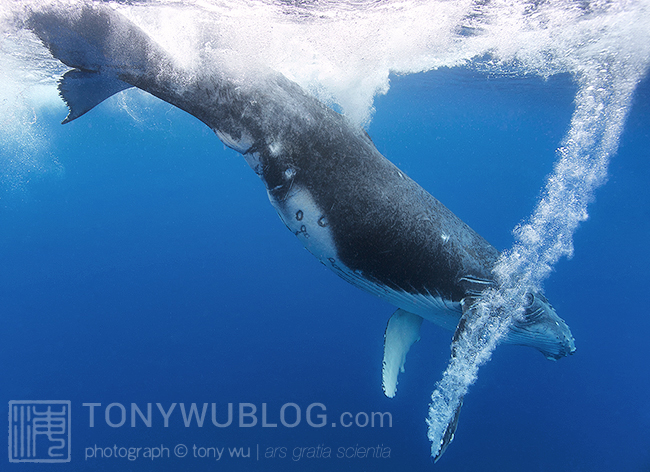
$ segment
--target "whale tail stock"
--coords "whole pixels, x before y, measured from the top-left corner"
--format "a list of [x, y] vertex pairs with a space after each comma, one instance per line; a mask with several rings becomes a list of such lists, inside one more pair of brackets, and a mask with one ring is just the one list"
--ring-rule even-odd
[[[119, 15], [106, 7], [92, 7], [84, 5], [81, 9], [72, 7], [64, 12], [52, 9], [31, 11], [26, 22], [26, 27], [35, 33], [56, 59], [71, 68], [59, 82], [59, 92], [69, 109], [69, 114], [62, 123], [67, 123], [81, 116], [109, 97], [132, 86], [120, 79], [118, 71], [133, 68], [133, 64], [141, 63], [146, 50], [135, 47], [136, 43], [150, 43], [137, 36], [143, 36], [140, 30], [132, 26]], [[116, 41], [121, 36], [134, 45], [128, 48], [129, 53], [121, 52], [119, 63], [114, 52], [117, 46]], [[122, 31], [117, 35], [118, 24]]]

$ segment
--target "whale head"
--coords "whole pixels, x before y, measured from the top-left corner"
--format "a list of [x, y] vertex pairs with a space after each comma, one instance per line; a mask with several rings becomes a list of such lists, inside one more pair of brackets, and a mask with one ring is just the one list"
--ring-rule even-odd
[[576, 349], [574, 338], [568, 326], [563, 319], [558, 316], [555, 310], [545, 297], [540, 293], [527, 293], [528, 304], [524, 307], [525, 311], [522, 317], [515, 318], [508, 334], [508, 341], [514, 344], [521, 344], [536, 347], [547, 359], [556, 360], [574, 353]]

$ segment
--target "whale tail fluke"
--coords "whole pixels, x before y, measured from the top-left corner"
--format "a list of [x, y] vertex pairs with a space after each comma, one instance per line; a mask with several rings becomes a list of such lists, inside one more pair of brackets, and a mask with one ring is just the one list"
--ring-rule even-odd
[[90, 72], [77, 69], [74, 69], [65, 73], [59, 83], [59, 93], [62, 98], [68, 107], [69, 111], [68, 115], [61, 123], [65, 124], [83, 115], [102, 102], [113, 95], [132, 86], [112, 76], [106, 76], [96, 72]]
[[34, 10], [29, 13], [25, 26], [35, 34], [51, 52], [54, 57], [73, 69], [65, 74], [59, 84], [59, 93], [68, 106], [69, 114], [62, 123], [67, 123], [81, 116], [109, 97], [132, 86], [139, 86], [143, 76], [150, 74], [152, 70], [161, 70], [167, 60], [166, 53], [139, 28], [123, 16], [106, 6], [98, 5], [82, 5], [84, 6], [59, 9], [49, 7], [39, 10]]

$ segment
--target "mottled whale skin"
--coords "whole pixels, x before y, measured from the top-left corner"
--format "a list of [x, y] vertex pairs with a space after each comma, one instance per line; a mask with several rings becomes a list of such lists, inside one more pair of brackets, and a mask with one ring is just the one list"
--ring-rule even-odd
[[[25, 25], [39, 37], [57, 59], [73, 69], [62, 78], [59, 89], [71, 112], [64, 122], [76, 119], [106, 98], [133, 85], [193, 115], [212, 129], [226, 145], [240, 152], [265, 185], [270, 200], [284, 222], [314, 256], [348, 282], [382, 298], [399, 308], [388, 325], [384, 358], [384, 390], [389, 397], [395, 394], [398, 371], [402, 369], [407, 350], [417, 339], [422, 318], [454, 331], [469, 300], [493, 284], [492, 270], [500, 253], [443, 205], [378, 152], [368, 135], [280, 74], [269, 70], [255, 70], [255, 80], [242, 80], [224, 70], [208, 66], [187, 70], [181, 67], [145, 33], [119, 14], [106, 6], [83, 6], [65, 10], [49, 9], [30, 12]], [[530, 294], [531, 302], [524, 318], [516, 322], [508, 335], [508, 342], [533, 346], [549, 358], [557, 359], [575, 351], [572, 334], [541, 294]], [[448, 441], [452, 439], [457, 416]]]

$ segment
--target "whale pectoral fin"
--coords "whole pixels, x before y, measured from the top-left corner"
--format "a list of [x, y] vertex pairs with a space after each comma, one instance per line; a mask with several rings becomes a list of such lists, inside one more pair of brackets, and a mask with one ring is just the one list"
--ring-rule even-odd
[[[452, 358], [456, 357], [457, 353], [457, 342], [462, 337], [467, 325], [467, 322], [473, 314], [473, 308], [477, 300], [476, 297], [468, 296], [460, 301], [463, 313], [460, 319], [452, 338], [451, 351]], [[463, 403], [464, 396], [461, 396], [457, 405], [455, 408], [453, 417], [450, 418], [449, 422], [446, 426], [444, 433], [436, 451], [433, 455], [434, 463], [438, 461], [454, 438], [458, 424], [460, 413]]]
[[423, 318], [419, 316], [403, 310], [399, 308], [391, 317], [388, 322], [385, 333], [384, 342], [384, 348], [383, 367], [382, 372], [383, 380], [382, 384], [385, 395], [390, 398], [394, 397], [397, 389], [397, 379], [400, 371], [404, 373], [404, 367], [406, 355], [412, 345], [420, 339], [419, 333]]
[[472, 307], [476, 302], [478, 298], [471, 296], [467, 296], [460, 301], [461, 308], [463, 313], [458, 323], [452, 338], [452, 356], [455, 356], [454, 351], [454, 344], [460, 337], [465, 327], [468, 318], [472, 316]]
[[84, 71], [78, 69], [74, 69], [65, 73], [59, 84], [59, 91], [61, 96], [69, 108], [69, 113], [62, 123], [65, 124], [81, 116], [103, 101], [115, 94], [132, 86], [114, 77], [105, 75], [98, 72]]
[[460, 412], [463, 404], [463, 397], [461, 397], [458, 405], [455, 410], [453, 418], [447, 426], [444, 433], [443, 438], [437, 453], [433, 459], [435, 464], [437, 462], [446, 450], [451, 442], [453, 441], [458, 424]]

